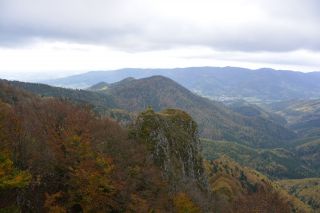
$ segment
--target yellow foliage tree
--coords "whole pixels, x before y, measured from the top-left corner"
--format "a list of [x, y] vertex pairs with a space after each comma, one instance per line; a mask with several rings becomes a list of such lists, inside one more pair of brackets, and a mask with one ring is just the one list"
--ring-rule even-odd
[[176, 213], [200, 213], [201, 211], [199, 207], [191, 200], [187, 194], [180, 192], [182, 193], [179, 193], [175, 196], [173, 201], [174, 203], [174, 208]]
[[21, 171], [14, 167], [13, 163], [4, 153], [0, 153], [0, 190], [10, 189], [17, 188], [22, 188], [28, 185], [29, 182], [31, 178], [31, 176], [28, 172], [24, 171]]

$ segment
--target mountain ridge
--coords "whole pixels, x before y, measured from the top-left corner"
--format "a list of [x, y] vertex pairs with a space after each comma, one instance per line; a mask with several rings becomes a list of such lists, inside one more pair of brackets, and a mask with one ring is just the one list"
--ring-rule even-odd
[[[207, 137], [213, 139], [234, 141], [260, 147], [267, 146], [278, 146], [295, 137], [294, 133], [280, 125], [261, 117], [247, 117], [238, 113], [234, 112], [219, 102], [212, 101], [194, 94], [174, 81], [165, 77], [157, 76], [148, 78], [135, 80], [131, 79], [110, 85], [106, 90], [96, 92], [92, 91], [76, 90], [51, 87], [46, 85], [30, 83], [14, 82], [9, 83], [38, 94], [42, 96], [52, 96], [60, 98], [66, 98], [77, 103], [83, 94], [93, 94], [88, 96], [88, 101], [98, 112], [110, 115], [115, 115], [116, 119], [120, 117], [130, 119], [129, 115], [122, 111], [117, 111], [109, 112], [113, 109], [123, 109], [130, 112], [142, 111], [149, 106], [153, 107], [156, 112], [166, 108], [179, 108], [190, 113], [199, 124], [201, 137]], [[100, 101], [100, 97], [107, 101], [106, 103]], [[84, 100], [80, 99], [80, 104]]]
[[159, 69], [145, 69], [129, 68], [112, 71], [95, 71], [60, 79], [43, 81], [48, 84], [65, 87], [86, 88], [102, 81], [109, 83], [113, 83], [128, 77], [140, 78], [149, 77], [153, 75], [162, 75], [170, 78], [192, 91], [209, 98], [217, 100], [227, 100], [244, 99], [254, 103], [294, 99], [307, 97], [312, 98], [320, 97], [320, 87], [318, 83], [320, 80], [320, 72], [315, 72], [305, 73], [301, 72], [284, 70], [280, 71], [267, 68], [258, 69], [254, 70], [250, 69], [234, 67], [189, 67], [185, 68]]
[[[19, 130], [19, 149], [12, 149], [15, 166], [28, 169], [31, 175], [41, 178], [40, 184], [37, 178], [23, 180], [20, 187], [25, 187], [30, 183], [22, 197], [24, 201], [20, 207], [24, 210], [37, 209], [40, 213], [43, 207], [52, 210], [67, 210], [75, 208], [94, 211], [102, 207], [88, 202], [86, 198], [95, 200], [97, 198], [107, 204], [104, 209], [133, 209], [142, 212], [158, 209], [168, 212], [173, 208], [175, 212], [190, 206], [197, 212], [211, 212], [210, 208], [225, 210], [226, 205], [233, 209], [252, 209], [269, 207], [273, 209], [281, 209], [285, 212], [295, 211], [300, 212], [310, 212], [309, 207], [296, 200], [286, 192], [273, 185], [273, 181], [253, 170], [247, 169], [224, 157], [208, 162], [201, 166], [202, 162], [196, 124], [188, 114], [180, 110], [170, 109], [156, 113], [150, 108], [136, 122], [135, 130], [143, 141], [128, 140], [126, 130], [104, 116], [90, 112], [90, 108], [72, 104], [67, 102], [78, 102], [77, 97], [82, 94], [99, 94], [95, 97], [109, 97], [114, 100], [116, 94], [125, 99], [128, 91], [134, 91], [131, 86], [143, 88], [142, 92], [159, 92], [156, 83], [162, 85], [162, 89], [172, 89], [177, 96], [171, 96], [172, 101], [186, 103], [194, 98], [202, 103], [228, 113], [231, 118], [244, 118], [239, 114], [230, 115], [232, 110], [207, 99], [197, 96], [173, 81], [164, 77], [157, 76], [152, 78], [125, 81], [112, 85], [103, 91], [86, 93], [86, 91], [57, 88], [45, 85], [16, 82], [0, 81], [0, 100], [4, 101], [0, 106], [5, 109], [0, 111], [0, 122], [4, 117], [4, 130], [0, 124], [0, 136], [16, 143], [16, 134], [10, 134]], [[189, 186], [182, 184], [180, 189], [176, 184], [170, 186], [161, 180], [161, 173], [165, 172], [169, 164], [173, 166], [168, 170], [172, 177], [190, 179], [206, 187], [206, 174], [209, 181], [209, 190], [212, 196], [194, 185]], [[16, 114], [21, 128], [17, 128], [14, 123], [6, 122]], [[56, 185], [54, 180], [72, 186], [67, 191], [65, 185]], [[156, 151], [160, 147], [168, 147], [166, 152]], [[163, 155], [168, 156], [176, 162], [172, 164]], [[149, 159], [160, 162], [157, 167]], [[260, 126], [253, 119], [251, 125]], [[149, 143], [153, 152], [147, 152]], [[286, 154], [285, 150], [280, 150], [279, 155]], [[159, 108], [167, 105], [160, 102]], [[154, 91], [144, 85], [153, 86]], [[35, 91], [37, 95], [25, 91]], [[144, 148], [139, 146], [144, 144], [148, 145]], [[145, 93], [138, 93], [144, 98]], [[86, 196], [81, 200], [84, 191]], [[199, 113], [205, 108], [200, 108]], [[14, 204], [13, 200], [8, 205]]]
[[286, 129], [282, 126], [270, 120], [259, 116], [253, 117], [243, 115], [233, 111], [220, 102], [210, 100], [195, 94], [173, 80], [159, 75], [150, 77], [138, 79], [130, 79], [130, 81], [122, 81], [109, 85], [109, 89], [102, 91], [98, 91], [112, 96], [118, 106], [123, 109], [133, 112], [142, 111], [150, 105], [156, 112], [168, 108], [176, 108], [181, 109], [187, 112], [198, 122], [201, 136], [216, 139], [227, 138], [232, 141], [238, 141], [256, 146], [267, 146], [266, 144], [273, 146], [277, 146], [285, 141], [294, 137], [294, 133]]

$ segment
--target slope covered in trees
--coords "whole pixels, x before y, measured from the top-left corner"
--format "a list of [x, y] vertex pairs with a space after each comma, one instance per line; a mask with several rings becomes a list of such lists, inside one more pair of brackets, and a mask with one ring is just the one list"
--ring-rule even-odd
[[282, 125], [286, 125], [288, 121], [281, 115], [277, 113], [273, 112], [266, 107], [255, 105], [257, 104], [252, 104], [248, 102], [241, 100], [238, 100], [234, 101], [225, 101], [224, 104], [225, 104], [234, 111], [246, 116], [253, 117], [261, 117]]
[[288, 212], [310, 212], [312, 211], [310, 207], [280, 188], [266, 177], [260, 173], [246, 167], [241, 166], [226, 156], [223, 156], [213, 161], [206, 162], [206, 166], [209, 178], [209, 184], [215, 196], [215, 200], [217, 204], [215, 211], [218, 212], [261, 212], [265, 213], [274, 212], [279, 212], [283, 213]]
[[243, 145], [232, 142], [224, 141], [214, 141], [206, 139], [201, 140], [203, 147], [203, 154], [206, 159], [210, 160], [214, 160], [220, 157], [225, 155], [244, 166], [252, 168], [266, 175], [273, 178], [299, 178], [318, 177], [319, 175], [318, 162], [316, 157], [310, 159], [309, 156], [312, 156], [312, 154], [307, 154], [303, 155], [301, 150], [298, 151], [294, 149], [290, 150], [282, 148], [270, 149], [257, 149]]
[[37, 84], [16, 82], [8, 82], [10, 84], [47, 97], [53, 96], [64, 100], [66, 99], [78, 104], [90, 104], [96, 111], [113, 117], [117, 120], [122, 120], [125, 124], [132, 119], [132, 115], [124, 111], [133, 113], [144, 110], [148, 106], [152, 106], [155, 111], [167, 108], [178, 108], [189, 112], [199, 125], [200, 133], [202, 137], [214, 139], [234, 141], [256, 147], [275, 147], [282, 146], [289, 140], [295, 137], [294, 133], [268, 118], [261, 116], [247, 116], [233, 111], [218, 102], [214, 102], [196, 95], [186, 89], [170, 79], [159, 76], [149, 78], [136, 80], [131, 78], [112, 84], [107, 87], [103, 84], [96, 85], [88, 90], [91, 91], [65, 89], [53, 87], [41, 84]]
[[[116, 123], [106, 118], [102, 119], [95, 116], [88, 108], [75, 106], [63, 101], [50, 98], [40, 98], [14, 88], [1, 82], [1, 107], [6, 110], [1, 110], [1, 137], [6, 139], [6, 148], [1, 147], [1, 151], [5, 153], [7, 157], [1, 157], [1, 208], [11, 209], [15, 206], [20, 208], [24, 212], [42, 212], [46, 211], [53, 212], [78, 211], [81, 209], [85, 212], [98, 212], [122, 211], [156, 209], [163, 211], [170, 206], [169, 197], [167, 190], [166, 182], [160, 178], [160, 169], [147, 160], [147, 152], [145, 148], [134, 141], [127, 139], [127, 132]], [[13, 119], [17, 122], [6, 124], [5, 119]], [[11, 114], [4, 114], [8, 110]]]
[[222, 139], [234, 141], [256, 147], [275, 147], [283, 145], [286, 141], [294, 138], [295, 134], [281, 125], [261, 116], [247, 116], [233, 111], [226, 107], [221, 103], [212, 101], [194, 94], [172, 80], [161, 76], [153, 76], [153, 77], [135, 80], [136, 79], [128, 79], [109, 85], [108, 89], [101, 91], [96, 89], [102, 93], [111, 95], [114, 99], [118, 107], [133, 112], [144, 110], [147, 106], [151, 106], [156, 111], [168, 108], [178, 108], [186, 111], [194, 118], [199, 125], [200, 133], [202, 137], [214, 139]]
[[[276, 212], [310, 212], [311, 208], [306, 205], [277, 186], [265, 176], [253, 170], [242, 167], [227, 157], [222, 157], [214, 161], [203, 161], [200, 151], [200, 143], [197, 133], [197, 125], [188, 114], [180, 110], [173, 109], [169, 109], [156, 113], [150, 108], [147, 111], [143, 112], [138, 116], [131, 133], [132, 137], [139, 139], [148, 146], [152, 153], [152, 158], [155, 163], [160, 166], [165, 173], [170, 184], [174, 184], [174, 188], [182, 191], [187, 188], [193, 187], [193, 193], [189, 193], [190, 197], [200, 208], [203, 212], [254, 212], [258, 210], [260, 212], [270, 212], [270, 210]], [[177, 208], [178, 212], [188, 212], [197, 207], [189, 204], [187, 208]], [[197, 186], [201, 189], [195, 195], [195, 190]], [[209, 197], [206, 198], [206, 190]]]
[[279, 184], [291, 194], [296, 196], [300, 199], [305, 203], [311, 206], [315, 211], [315, 212], [319, 212], [320, 210], [320, 178], [309, 178], [307, 179], [294, 179], [282, 180], [278, 182]]
[[308, 138], [312, 139], [316, 138], [320, 138], [320, 102], [319, 98], [314, 100], [297, 100], [285, 101], [274, 103], [269, 105], [270, 109], [276, 113], [282, 116], [287, 120], [288, 124], [288, 128], [289, 128], [295, 131], [299, 134], [300, 138]]
[[101, 114], [107, 111], [112, 108], [116, 108], [116, 105], [112, 97], [111, 97], [106, 94], [98, 93], [90, 91], [84, 90], [79, 90], [67, 89], [58, 87], [54, 87], [43, 84], [32, 83], [28, 83], [16, 81], [10, 81], [0, 80], [5, 83], [21, 89], [26, 90], [32, 93], [37, 94], [44, 97], [53, 97], [64, 100], [69, 101], [76, 104], [83, 105], [87, 105], [92, 107]]
[[[203, 162], [200, 151], [197, 125], [188, 114], [180, 110], [167, 110], [157, 113], [149, 110], [139, 115], [136, 121], [131, 127], [129, 132], [110, 119], [98, 116], [87, 107], [75, 105], [66, 101], [53, 98], [42, 98], [13, 87], [5, 82], [0, 82], [1, 91], [0, 132], [1, 142], [0, 181], [0, 211], [45, 212], [201, 212], [210, 212], [216, 209], [223, 209], [224, 201], [219, 198], [224, 197], [224, 191], [217, 191], [217, 186], [211, 187], [212, 180], [220, 173], [215, 171], [216, 166], [214, 162], [207, 164]], [[266, 186], [266, 190], [250, 190], [250, 184], [241, 186], [241, 190], [249, 193], [241, 193], [237, 196], [235, 210], [243, 206], [250, 209], [254, 209], [256, 205], [262, 206], [257, 202], [242, 202], [242, 200], [250, 201], [252, 196], [263, 197], [263, 207], [287, 209], [301, 208], [277, 193], [271, 185]], [[243, 182], [243, 176], [234, 175], [230, 173], [232, 177], [229, 183], [235, 185]], [[222, 167], [227, 170], [241, 171], [241, 167], [234, 168], [230, 163]], [[258, 185], [263, 184], [260, 180]]]

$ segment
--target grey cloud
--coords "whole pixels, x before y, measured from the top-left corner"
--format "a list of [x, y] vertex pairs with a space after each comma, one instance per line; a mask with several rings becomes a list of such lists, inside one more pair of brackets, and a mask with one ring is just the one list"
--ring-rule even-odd
[[[319, 1], [313, 0], [285, 0], [281, 1], [273, 0], [257, 0], [256, 4], [266, 13], [261, 15], [263, 20], [250, 20], [245, 23], [238, 23], [236, 19], [228, 22], [223, 27], [223, 23], [212, 22], [204, 20], [205, 24], [192, 22], [187, 19], [198, 14], [181, 15], [179, 10], [183, 10], [184, 5], [177, 9], [175, 16], [167, 16], [166, 12], [159, 11], [146, 0], [94, 0], [90, 1], [82, 0], [31, 0], [27, 1], [17, 0], [0, 0], [0, 45], [5, 46], [19, 45], [31, 42], [37, 38], [87, 43], [102, 44], [131, 51], [159, 49], [165, 49], [180, 46], [196, 45], [209, 47], [222, 50], [249, 51], [290, 51], [300, 49], [320, 51], [320, 25], [320, 15], [317, 10], [320, 6]], [[170, 7], [170, 0], [165, 6]], [[200, 4], [205, 1], [198, 1]], [[242, 2], [251, 2], [246, 0]]]

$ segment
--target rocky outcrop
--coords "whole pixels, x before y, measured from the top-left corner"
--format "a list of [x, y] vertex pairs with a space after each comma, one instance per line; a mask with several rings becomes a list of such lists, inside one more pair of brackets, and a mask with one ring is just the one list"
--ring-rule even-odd
[[133, 135], [147, 145], [148, 148], [151, 152], [151, 157], [155, 164], [162, 168], [164, 177], [168, 179], [170, 183], [181, 183], [190, 181], [194, 181], [202, 187], [206, 188], [207, 182], [203, 164], [203, 160], [201, 153], [200, 141], [198, 135], [197, 125], [189, 115], [183, 111], [176, 109], [169, 109], [156, 113], [150, 108], [138, 116], [134, 125], [133, 131]]

